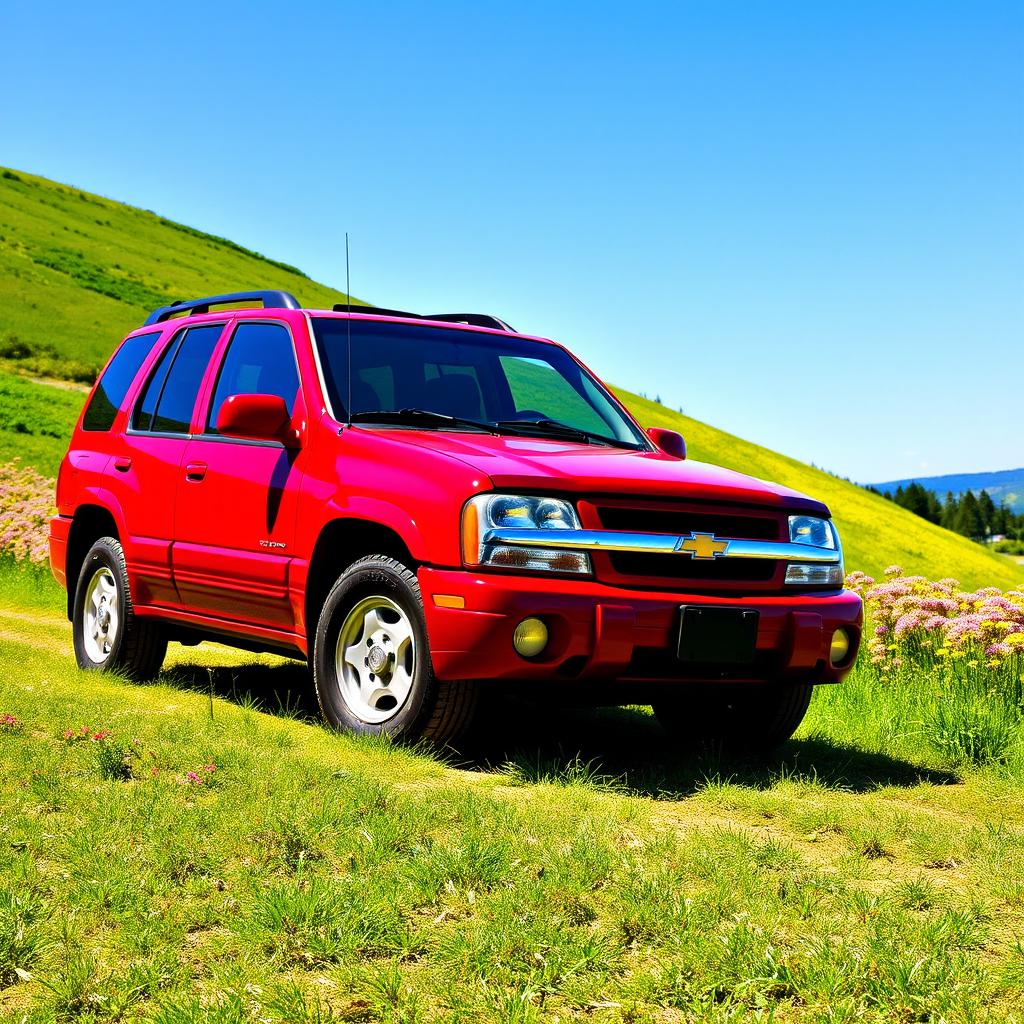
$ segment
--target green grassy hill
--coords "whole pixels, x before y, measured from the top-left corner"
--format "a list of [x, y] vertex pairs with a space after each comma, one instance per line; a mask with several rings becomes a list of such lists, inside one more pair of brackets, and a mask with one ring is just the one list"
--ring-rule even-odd
[[[0, 368], [32, 374], [88, 379], [90, 370], [105, 359], [116, 341], [157, 305], [182, 297], [256, 287], [283, 288], [294, 292], [305, 305], [329, 306], [345, 296], [309, 279], [303, 273], [223, 240], [144, 211], [18, 171], [0, 170]], [[953, 576], [969, 586], [1011, 587], [1024, 581], [1024, 568], [963, 538], [928, 523], [846, 481], [678, 414], [628, 392], [619, 393], [644, 424], [674, 428], [685, 434], [692, 457], [779, 482], [822, 499], [830, 505], [842, 530], [849, 568], [877, 575], [892, 562], [934, 578]], [[0, 371], [0, 459], [17, 455], [46, 473], [54, 473], [83, 394]]]
[[279, 288], [295, 293], [308, 305], [328, 308], [345, 295], [314, 282], [298, 269], [266, 258], [234, 243], [176, 223], [152, 213], [19, 171], [0, 169], [0, 354], [24, 359], [50, 356], [90, 366], [102, 365], [114, 343], [156, 307], [182, 298], [255, 288]]

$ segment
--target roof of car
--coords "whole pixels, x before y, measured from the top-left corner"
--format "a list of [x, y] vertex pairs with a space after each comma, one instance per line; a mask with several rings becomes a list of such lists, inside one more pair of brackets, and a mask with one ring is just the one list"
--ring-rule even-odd
[[[331, 310], [303, 307], [291, 293], [277, 290], [259, 290], [225, 294], [178, 301], [154, 310], [132, 334], [143, 332], [155, 326], [162, 327], [196, 317], [200, 323], [208, 316], [242, 314], [248, 316], [265, 312], [313, 315], [320, 317], [386, 322], [422, 323], [494, 335], [511, 334], [525, 339], [556, 345], [551, 339], [517, 332], [506, 322], [491, 314], [473, 313], [452, 313], [422, 314], [364, 304], [335, 304]], [[214, 310], [216, 306], [234, 306], [230, 309]]]
[[[279, 290], [258, 290], [253, 291], [230, 293], [187, 300], [180, 300], [154, 310], [147, 318], [143, 326], [151, 326], [182, 316], [208, 314], [213, 306], [235, 305], [252, 302], [261, 304], [252, 308], [300, 310], [304, 308], [291, 293]], [[494, 315], [468, 312], [452, 313], [423, 314], [369, 305], [335, 304], [330, 312], [361, 316], [366, 315], [389, 319], [434, 321], [486, 328], [515, 333], [510, 325]]]

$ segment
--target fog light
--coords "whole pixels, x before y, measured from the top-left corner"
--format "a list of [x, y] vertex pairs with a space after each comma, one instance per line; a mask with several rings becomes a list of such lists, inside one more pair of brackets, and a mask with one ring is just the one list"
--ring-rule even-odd
[[834, 632], [831, 642], [830, 649], [830, 662], [833, 667], [839, 667], [845, 662], [849, 654], [851, 647], [851, 641], [850, 636], [846, 629], [840, 628]]
[[518, 624], [514, 631], [513, 644], [517, 653], [526, 658], [535, 657], [543, 651], [548, 642], [548, 630], [544, 622], [537, 618], [527, 618]]

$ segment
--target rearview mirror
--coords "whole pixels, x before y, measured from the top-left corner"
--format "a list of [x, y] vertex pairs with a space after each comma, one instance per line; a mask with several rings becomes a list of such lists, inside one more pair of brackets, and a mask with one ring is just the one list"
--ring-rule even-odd
[[647, 430], [648, 435], [658, 448], [666, 454], [681, 459], [686, 459], [686, 444], [682, 435], [675, 431], [662, 428], [652, 427]]
[[226, 436], [255, 440], [271, 440], [280, 442], [287, 447], [297, 447], [297, 440], [285, 402], [280, 396], [263, 394], [242, 394], [229, 396], [223, 403], [219, 411], [216, 424], [217, 432]]

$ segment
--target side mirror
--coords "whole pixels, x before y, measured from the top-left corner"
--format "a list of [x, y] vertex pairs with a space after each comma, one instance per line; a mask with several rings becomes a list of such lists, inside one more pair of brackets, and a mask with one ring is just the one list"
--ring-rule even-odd
[[658, 448], [666, 454], [681, 459], [686, 459], [686, 444], [682, 435], [676, 431], [651, 426], [647, 431], [648, 435]]
[[281, 442], [287, 447], [297, 447], [296, 433], [291, 427], [291, 420], [285, 402], [280, 396], [263, 394], [242, 394], [229, 396], [222, 404], [218, 414], [216, 425], [218, 433], [228, 436], [256, 440], [272, 440]]

